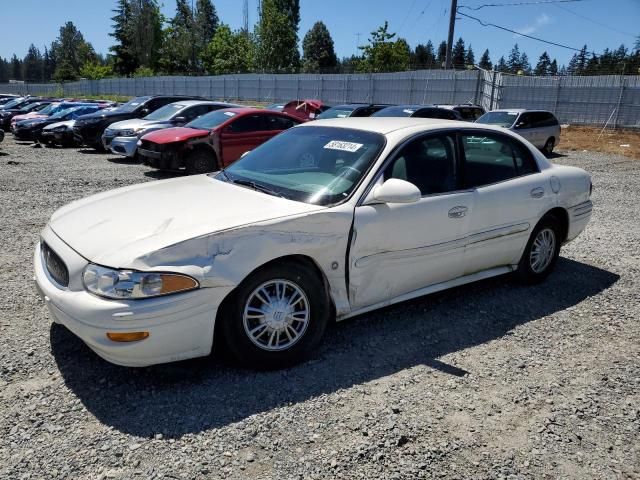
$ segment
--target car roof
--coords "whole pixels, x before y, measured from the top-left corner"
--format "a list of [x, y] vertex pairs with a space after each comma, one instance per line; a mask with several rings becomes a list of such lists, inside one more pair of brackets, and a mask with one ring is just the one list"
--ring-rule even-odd
[[447, 109], [462, 108], [483, 108], [482, 106], [474, 104], [435, 104], [434, 106]]
[[531, 112], [535, 112], [552, 113], [551, 111], [545, 110], [535, 109], [513, 108], [504, 108], [500, 109], [495, 109], [488, 112], [486, 113], [497, 112], [515, 112], [522, 113], [527, 112], [527, 113]]
[[236, 107], [241, 107], [240, 105], [223, 102], [210, 101], [202, 100], [192, 100], [186, 99], [188, 100], [179, 100], [173, 103], [182, 105], [186, 107], [192, 106], [203, 105], [213, 105], [222, 106], [226, 105]]
[[452, 127], [461, 128], [467, 125], [478, 125], [473, 123], [454, 120], [434, 119], [427, 118], [405, 117], [351, 117], [347, 118], [319, 119], [312, 122], [308, 122], [301, 125], [305, 127], [312, 126], [325, 126], [356, 129], [375, 132], [385, 135], [398, 130], [415, 128], [420, 126], [427, 127]]

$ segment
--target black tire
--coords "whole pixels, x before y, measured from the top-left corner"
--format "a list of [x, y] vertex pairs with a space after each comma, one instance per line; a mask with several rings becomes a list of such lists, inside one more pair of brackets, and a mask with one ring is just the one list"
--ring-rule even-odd
[[[546, 215], [540, 221], [534, 229], [529, 239], [517, 268], [516, 274], [519, 281], [525, 284], [535, 284], [543, 281], [554, 269], [558, 259], [562, 240], [562, 229], [559, 222], [555, 216], [551, 215]], [[536, 240], [544, 230], [552, 232], [554, 243], [552, 254], [548, 262], [542, 269], [535, 268], [534, 258], [532, 254]], [[537, 266], [542, 268], [542, 265]]]
[[554, 137], [550, 137], [545, 143], [545, 144], [542, 149], [542, 151], [545, 155], [545, 156], [549, 157], [552, 155], [554, 147], [555, 147], [555, 139]]
[[[300, 362], [318, 345], [324, 333], [331, 311], [328, 295], [322, 281], [314, 270], [303, 264], [291, 262], [283, 262], [260, 269], [245, 280], [236, 290], [223, 309], [221, 321], [221, 332], [226, 345], [239, 362], [252, 369], [272, 369], [283, 368]], [[258, 288], [272, 281], [283, 281], [289, 282], [297, 287], [305, 294], [309, 315], [306, 326], [296, 341], [286, 348], [274, 351], [256, 345], [247, 332], [244, 315], [245, 311]], [[267, 335], [263, 338], [266, 340], [271, 330], [265, 329]], [[260, 320], [252, 320], [259, 324], [264, 322]], [[287, 339], [282, 336], [282, 340], [286, 343]], [[288, 317], [284, 317], [286, 322]]]
[[213, 152], [208, 152], [204, 150], [196, 150], [187, 157], [185, 163], [187, 174], [192, 175], [213, 172], [217, 170], [217, 163], [215, 155]]

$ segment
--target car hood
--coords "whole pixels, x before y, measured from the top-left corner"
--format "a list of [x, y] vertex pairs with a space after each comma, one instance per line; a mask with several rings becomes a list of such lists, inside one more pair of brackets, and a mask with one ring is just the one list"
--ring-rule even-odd
[[114, 122], [121, 120], [136, 118], [136, 112], [119, 112], [116, 110], [111, 111], [103, 110], [98, 110], [97, 112], [91, 113], [78, 117], [78, 120], [83, 121], [95, 119], [110, 119]]
[[43, 129], [47, 130], [56, 128], [62, 126], [66, 126], [70, 128], [73, 128], [74, 123], [75, 125], [75, 120], [68, 120], [66, 121], [62, 121], [54, 123], [48, 125]]
[[109, 191], [74, 202], [56, 211], [51, 218], [49, 226], [61, 239], [89, 261], [114, 268], [131, 268], [135, 260], [163, 248], [197, 237], [279, 218], [306, 213], [325, 208], [273, 196], [214, 179], [206, 175], [198, 175], [135, 185]]
[[120, 130], [140, 128], [140, 127], [147, 128], [166, 128], [172, 125], [170, 121], [158, 121], [139, 119], [129, 119], [113, 123], [107, 128], [110, 130]]
[[29, 119], [42, 118], [47, 118], [47, 115], [32, 113], [28, 113], [30, 114], [17, 115], [12, 118], [12, 122], [16, 122]]
[[152, 132], [143, 136], [141, 140], [150, 141], [157, 144], [162, 144], [185, 141], [193, 138], [209, 136], [210, 130], [205, 130], [181, 127], [175, 127]]

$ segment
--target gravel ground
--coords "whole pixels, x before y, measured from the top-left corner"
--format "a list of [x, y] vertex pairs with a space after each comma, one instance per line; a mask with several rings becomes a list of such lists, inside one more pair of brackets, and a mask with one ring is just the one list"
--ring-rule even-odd
[[640, 200], [640, 161], [586, 152], [557, 156], [555, 162], [585, 167], [594, 177], [594, 217], [586, 232], [563, 250], [556, 272], [542, 285], [522, 288], [505, 276], [397, 305], [332, 326], [314, 359], [286, 371], [260, 373], [238, 369], [225, 355], [145, 369], [126, 369], [103, 362], [63, 327], [54, 325], [32, 286], [32, 253], [39, 232], [55, 209], [77, 198], [115, 187], [159, 178], [145, 167], [84, 150], [38, 149], [7, 139], [0, 149], [0, 479], [88, 479], [101, 478], [402, 479], [429, 478], [487, 479], [502, 478], [640, 478], [640, 225], [637, 205]]

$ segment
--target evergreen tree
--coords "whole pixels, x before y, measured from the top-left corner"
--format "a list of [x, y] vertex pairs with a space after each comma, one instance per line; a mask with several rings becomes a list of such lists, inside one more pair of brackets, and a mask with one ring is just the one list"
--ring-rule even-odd
[[520, 52], [518, 44], [516, 43], [510, 52], [507, 62], [507, 68], [509, 73], [517, 74], [522, 68], [522, 61]]
[[446, 60], [447, 43], [443, 40], [439, 45], [438, 49], [437, 60], [437, 65], [438, 63], [439, 68], [443, 68]]
[[53, 77], [56, 67], [56, 63], [54, 54], [52, 49], [49, 49], [45, 46], [43, 57], [43, 65], [44, 73], [43, 77], [46, 82], [51, 81]]
[[455, 68], [463, 68], [465, 64], [465, 45], [464, 40], [460, 37], [454, 45], [452, 51], [452, 66]]
[[496, 66], [496, 71], [504, 73], [509, 71], [509, 67], [506, 61], [505, 60], [504, 56], [501, 56]]
[[83, 36], [72, 22], [68, 22], [60, 28], [60, 32], [57, 38], [52, 44], [52, 48], [56, 61], [57, 66], [54, 75], [54, 79], [61, 82], [78, 78], [82, 66], [88, 62], [92, 62], [96, 60], [96, 54], [91, 44], [85, 41]]
[[130, 0], [118, 0], [116, 8], [112, 11], [115, 15], [111, 17], [113, 30], [109, 35], [115, 39], [116, 43], [108, 49], [112, 53], [114, 65], [114, 70], [119, 74], [127, 76], [134, 72], [138, 65], [133, 53], [134, 47], [131, 32], [131, 24], [132, 16]]
[[363, 60], [362, 56], [353, 55], [350, 57], [343, 57], [339, 64], [340, 72], [343, 73], [353, 73], [360, 69], [360, 64]]
[[130, 51], [134, 58], [135, 62], [136, 70], [142, 67], [154, 70], [158, 67], [163, 38], [162, 23], [162, 16], [156, 0], [132, 0], [130, 25], [128, 26], [131, 45]]
[[257, 48], [256, 63], [260, 70], [270, 72], [295, 72], [299, 70], [300, 59], [298, 45], [299, 0], [262, 0], [260, 18], [256, 28]]
[[43, 60], [40, 51], [31, 43], [27, 54], [23, 60], [23, 79], [28, 82], [39, 82], [43, 80]]
[[306, 34], [303, 40], [303, 71], [307, 73], [334, 71], [337, 65], [337, 58], [334, 49], [334, 42], [326, 26], [323, 22], [320, 21], [315, 23], [311, 29]]
[[465, 55], [465, 62], [464, 62], [467, 67], [471, 65], [475, 65], [475, 56], [472, 48], [470, 44]]
[[547, 52], [545, 50], [540, 56], [536, 65], [533, 71], [534, 75], [542, 76], [546, 76], [550, 74], [551, 60]]
[[165, 40], [163, 44], [160, 63], [163, 70], [168, 73], [173, 74], [191, 74], [196, 72], [197, 68], [194, 19], [192, 10], [186, 0], [177, 0], [175, 16], [171, 20], [167, 28], [164, 33]]
[[480, 58], [479, 67], [486, 70], [491, 70], [493, 66], [492, 63], [490, 59], [489, 51], [490, 50], [486, 49]]
[[388, 23], [386, 20], [384, 24], [371, 34], [368, 45], [359, 47], [363, 52], [363, 60], [359, 65], [360, 71], [373, 72], [391, 72], [408, 70], [410, 59], [410, 49], [407, 43], [404, 39], [393, 40], [397, 34], [388, 32]]
[[220, 22], [214, 5], [211, 0], [197, 0], [196, 6], [195, 19], [196, 41], [196, 46], [198, 53], [198, 57], [204, 51], [213, 38]]
[[531, 66], [527, 54], [523, 52], [521, 56], [520, 63], [520, 71], [516, 72], [519, 74], [530, 75], [531, 73]]
[[585, 44], [576, 57], [576, 64], [575, 68], [576, 70], [576, 74], [580, 75], [584, 74], [588, 60], [587, 55], [587, 47]]
[[426, 45], [420, 44], [417, 45], [413, 53], [412, 63], [415, 67], [422, 68], [433, 68], [436, 61], [434, 49], [432, 42], [429, 40]]
[[576, 54], [574, 54], [570, 60], [568, 65], [566, 69], [567, 74], [571, 75], [578, 74], [578, 69], [577, 67], [578, 63], [578, 59]]
[[556, 59], [553, 59], [549, 67], [549, 75], [553, 76], [557, 76], [558, 74], [558, 65]]
[[202, 59], [204, 67], [209, 74], [216, 75], [236, 73], [244, 73], [249, 72], [252, 64], [252, 58], [253, 48], [250, 37], [243, 31], [232, 32], [228, 25], [222, 24], [216, 28], [216, 31], [211, 41], [207, 46], [202, 54]]
[[23, 80], [22, 73], [22, 63], [18, 57], [14, 54], [11, 59], [11, 63], [10, 78], [14, 80]]
[[9, 74], [10, 66], [6, 59], [0, 57], [0, 83], [7, 83], [9, 80], [10, 75]]

